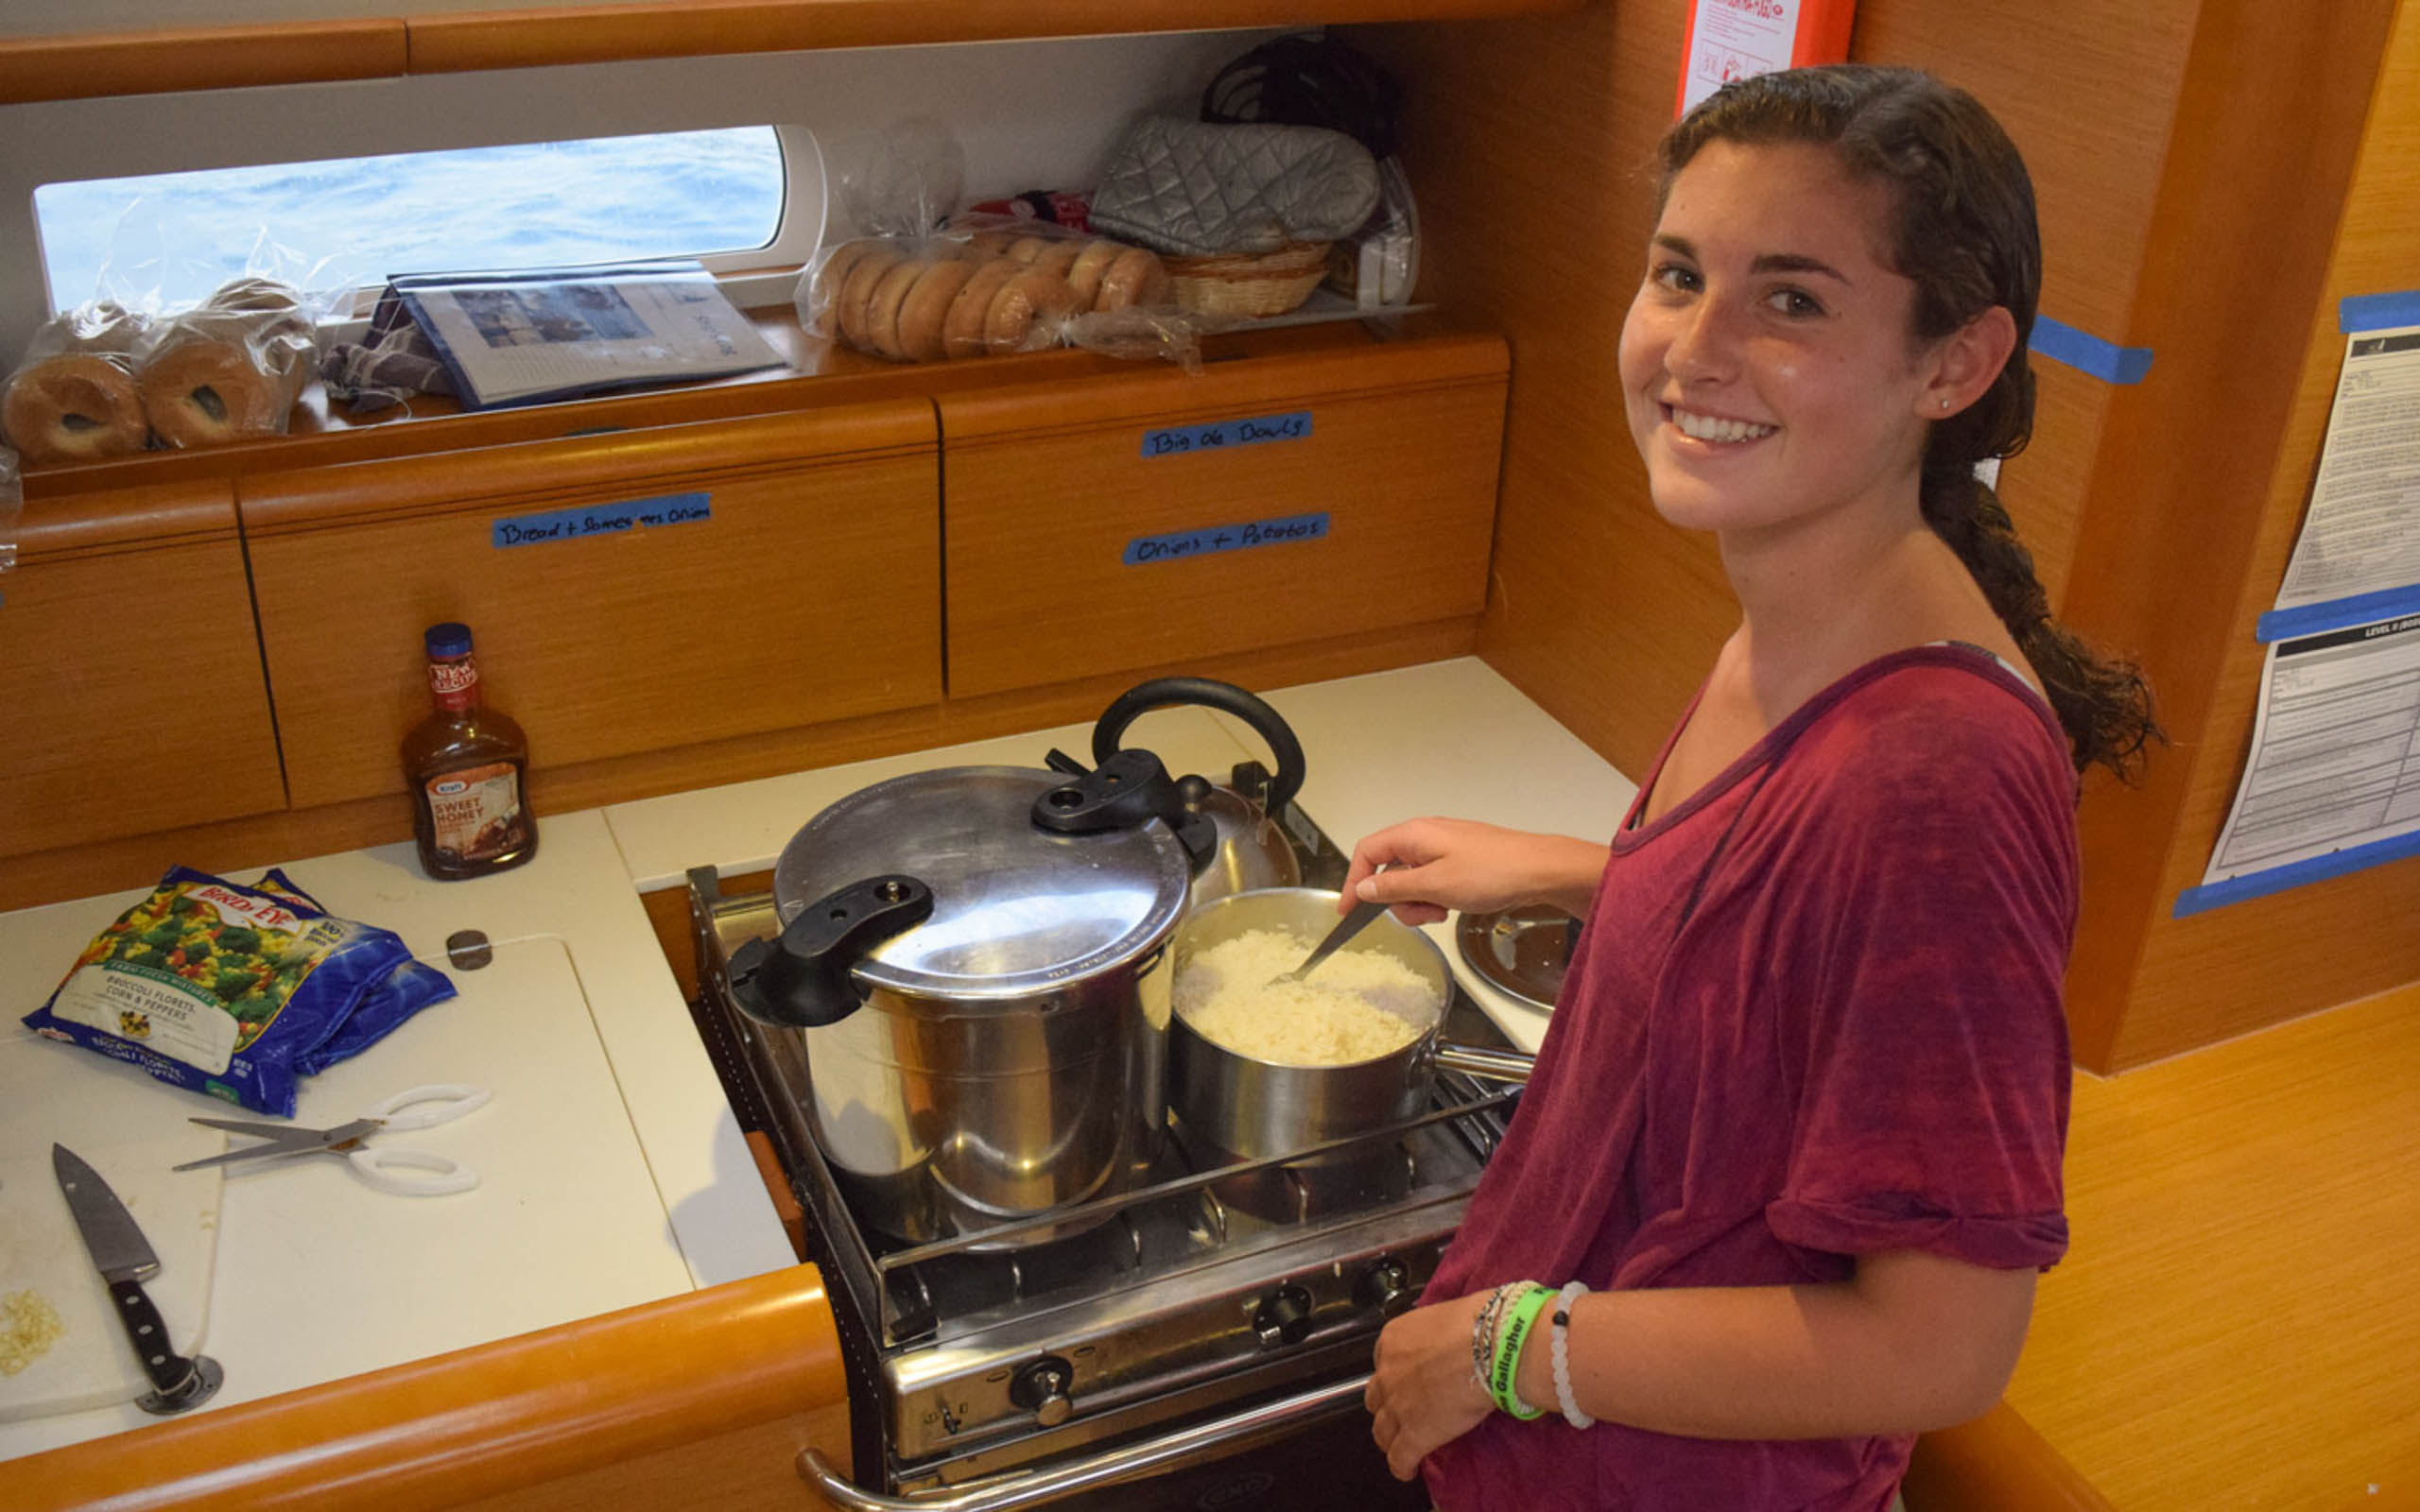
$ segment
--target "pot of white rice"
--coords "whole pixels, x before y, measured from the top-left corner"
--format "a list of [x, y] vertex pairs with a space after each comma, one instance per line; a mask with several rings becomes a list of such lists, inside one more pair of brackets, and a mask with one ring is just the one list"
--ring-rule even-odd
[[1515, 1079], [1504, 1056], [1439, 1044], [1438, 1034], [1452, 989], [1444, 955], [1426, 935], [1384, 914], [1301, 982], [1275, 981], [1299, 967], [1340, 917], [1338, 892], [1306, 888], [1273, 888], [1234, 894], [1204, 904], [1188, 915], [1173, 937], [1174, 1007], [1169, 1032], [1169, 1103], [1188, 1138], [1246, 1160], [1281, 1155], [1408, 1120], [1425, 1108], [1435, 1068], [1443, 1060], [1499, 1079]]

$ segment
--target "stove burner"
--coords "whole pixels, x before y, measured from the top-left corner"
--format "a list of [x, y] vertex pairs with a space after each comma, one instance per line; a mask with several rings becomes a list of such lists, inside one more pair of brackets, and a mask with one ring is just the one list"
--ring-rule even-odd
[[[1311, 1416], [1353, 1411], [1377, 1328], [1414, 1300], [1453, 1232], [1518, 1091], [1441, 1070], [1433, 1107], [1402, 1124], [1270, 1160], [1245, 1161], [1210, 1147], [1176, 1123], [1136, 1189], [999, 1228], [913, 1245], [866, 1225], [851, 1211], [847, 1182], [823, 1158], [810, 1127], [804, 1038], [739, 1014], [725, 991], [727, 961], [739, 943], [778, 928], [769, 894], [726, 897], [711, 868], [691, 872], [690, 901], [701, 992], [697, 1015], [744, 1124], [755, 1123], [772, 1142], [807, 1213], [810, 1255], [824, 1271], [850, 1377], [855, 1485], [875, 1498], [979, 1482], [1114, 1453], [1157, 1455], [1160, 1437], [1206, 1436], [1187, 1460], [1262, 1452], [1272, 1431], [1258, 1427], [1229, 1443], [1220, 1435], [1284, 1401]], [[1283, 816], [1308, 885], [1338, 885], [1345, 857], [1291, 804]], [[1382, 1507], [1396, 1490], [1357, 1426], [1319, 1457], [1369, 1462], [1365, 1502]], [[1450, 1040], [1500, 1047], [1508, 1041], [1459, 990], [1443, 1026]], [[1082, 1472], [1052, 1469], [1030, 1480], [1085, 1484]]]

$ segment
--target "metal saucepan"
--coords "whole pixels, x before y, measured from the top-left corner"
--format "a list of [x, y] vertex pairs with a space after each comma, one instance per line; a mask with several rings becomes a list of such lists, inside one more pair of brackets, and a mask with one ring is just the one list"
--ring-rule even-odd
[[[1427, 1107], [1434, 1072], [1441, 1066], [1500, 1081], [1526, 1081], [1534, 1059], [1529, 1056], [1442, 1042], [1439, 1035], [1453, 986], [1443, 952], [1423, 933], [1385, 914], [1365, 928], [1342, 952], [1379, 952], [1404, 963], [1432, 989], [1409, 1043], [1376, 1058], [1345, 1065], [1302, 1066], [1263, 1061], [1213, 1042], [1193, 1030], [1180, 1011], [1172, 1015], [1169, 1033], [1169, 1101], [1187, 1135], [1245, 1160], [1282, 1155], [1410, 1119]], [[1197, 907], [1179, 926], [1171, 943], [1179, 1000], [1191, 956], [1253, 929], [1287, 931], [1314, 942], [1337, 922], [1340, 893], [1311, 888], [1273, 888], [1230, 895]]]

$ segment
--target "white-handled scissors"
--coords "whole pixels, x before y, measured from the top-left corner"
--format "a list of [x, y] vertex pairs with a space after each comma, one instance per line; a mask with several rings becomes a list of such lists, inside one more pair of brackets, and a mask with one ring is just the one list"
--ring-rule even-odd
[[378, 1190], [401, 1195], [428, 1196], [466, 1191], [478, 1185], [479, 1176], [448, 1157], [408, 1148], [365, 1146], [364, 1140], [375, 1133], [429, 1127], [463, 1116], [487, 1104], [493, 1094], [486, 1089], [468, 1085], [441, 1084], [413, 1088], [388, 1098], [354, 1121], [324, 1130], [284, 1125], [195, 1117], [190, 1123], [267, 1141], [173, 1167], [180, 1171], [249, 1160], [325, 1152], [345, 1158], [364, 1181]]

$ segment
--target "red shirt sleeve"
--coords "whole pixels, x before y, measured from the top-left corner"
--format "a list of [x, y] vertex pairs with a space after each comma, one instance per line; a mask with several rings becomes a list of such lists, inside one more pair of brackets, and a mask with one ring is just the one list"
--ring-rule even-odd
[[2066, 1248], [2061, 1172], [2071, 1075], [2061, 988], [2076, 910], [2073, 769], [2038, 711], [1980, 676], [1938, 667], [1905, 671], [1910, 697], [1873, 700], [1874, 712], [1842, 725], [1818, 766], [1800, 904], [1780, 963], [1805, 1013], [1796, 1045], [1797, 1131], [1781, 1194], [1766, 1211], [1772, 1233], [1792, 1247], [1836, 1256], [1916, 1248], [1992, 1268], [2048, 1267]]

